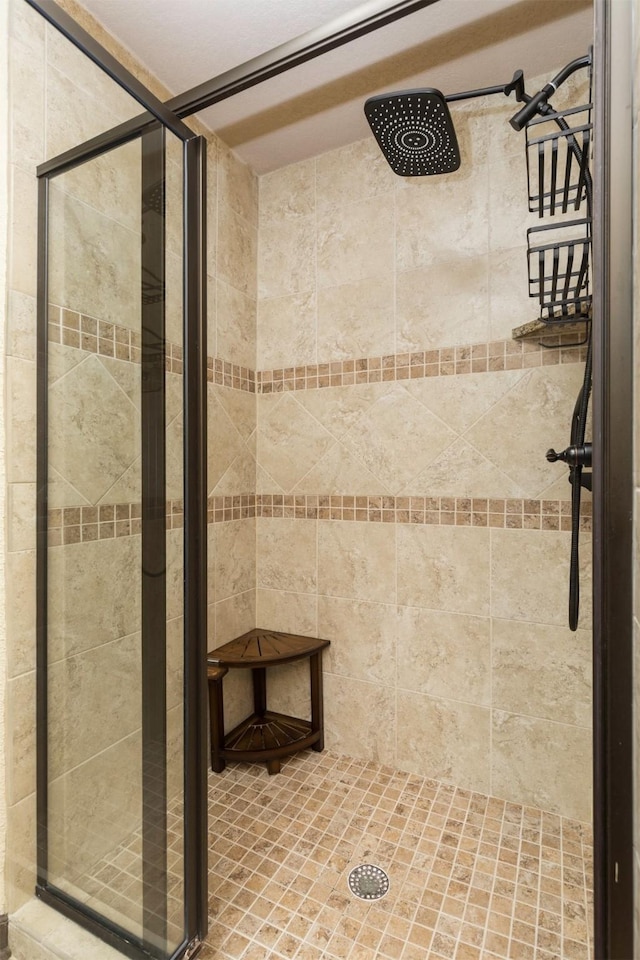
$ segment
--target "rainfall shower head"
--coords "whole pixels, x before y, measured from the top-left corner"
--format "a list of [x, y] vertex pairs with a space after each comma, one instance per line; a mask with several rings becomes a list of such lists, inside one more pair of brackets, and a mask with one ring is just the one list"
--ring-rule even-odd
[[364, 111], [373, 133], [386, 159], [394, 172], [401, 177], [425, 176], [452, 172], [458, 169], [461, 161], [455, 132], [448, 107], [443, 94], [436, 89], [425, 88], [388, 93], [371, 97], [365, 102]]

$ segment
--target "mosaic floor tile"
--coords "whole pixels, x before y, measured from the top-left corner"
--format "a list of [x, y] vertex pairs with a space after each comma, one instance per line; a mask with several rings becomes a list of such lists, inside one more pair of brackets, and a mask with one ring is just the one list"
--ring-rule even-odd
[[[259, 960], [266, 958], [294, 960], [426, 960], [592, 960], [592, 839], [589, 825], [364, 761], [309, 751], [289, 759], [278, 776], [269, 777], [263, 765], [230, 764], [222, 774], [209, 774], [209, 891], [210, 929], [201, 960]], [[350, 892], [347, 878], [353, 868], [366, 862], [381, 867], [389, 877], [389, 893], [377, 901], [362, 901]]]

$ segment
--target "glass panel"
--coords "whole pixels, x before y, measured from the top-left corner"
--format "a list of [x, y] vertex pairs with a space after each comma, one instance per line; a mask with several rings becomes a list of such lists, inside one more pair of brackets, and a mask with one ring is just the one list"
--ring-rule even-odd
[[[131, 851], [130, 838], [141, 836], [141, 665], [140, 408], [141, 366], [131, 355], [140, 348], [140, 211], [141, 173], [140, 143], [132, 143], [55, 179], [50, 186], [49, 267], [50, 314], [48, 380], [49, 497], [48, 606], [49, 882], [141, 936], [141, 850]], [[102, 177], [107, 161], [116, 187], [109, 196], [91, 176]], [[121, 881], [114, 887], [116, 871]]]
[[[183, 786], [184, 753], [183, 708], [183, 567], [182, 544], [183, 466], [182, 407], [182, 146], [173, 140], [165, 160], [162, 133], [155, 131], [155, 141], [129, 143], [51, 180], [49, 210], [49, 306], [48, 421], [49, 440], [48, 659], [48, 882], [142, 941], [158, 956], [171, 955], [184, 939]], [[163, 246], [165, 215], [169, 231], [166, 255]], [[164, 166], [169, 177], [165, 204]]]

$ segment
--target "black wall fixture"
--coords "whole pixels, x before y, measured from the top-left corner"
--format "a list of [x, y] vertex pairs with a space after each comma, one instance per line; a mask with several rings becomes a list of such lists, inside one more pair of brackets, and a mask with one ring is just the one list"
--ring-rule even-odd
[[[548, 450], [545, 457], [550, 462], [562, 461], [568, 465], [571, 490], [571, 545], [569, 563], [568, 620], [571, 631], [578, 629], [580, 601], [580, 572], [579, 567], [582, 488], [592, 490], [592, 444], [586, 441], [586, 428], [592, 385], [592, 307], [591, 274], [593, 221], [593, 181], [590, 168], [593, 124], [592, 83], [592, 55], [588, 54], [571, 62], [512, 118], [511, 123], [518, 131], [526, 123], [526, 153], [529, 188], [529, 209], [541, 218], [587, 209], [583, 218], [533, 227], [527, 230], [529, 294], [539, 300], [540, 322], [560, 333], [564, 324], [584, 324], [587, 347], [583, 381], [573, 410], [569, 446], [562, 451]], [[558, 112], [552, 109], [550, 98], [570, 75], [583, 67], [589, 71], [589, 102]]]

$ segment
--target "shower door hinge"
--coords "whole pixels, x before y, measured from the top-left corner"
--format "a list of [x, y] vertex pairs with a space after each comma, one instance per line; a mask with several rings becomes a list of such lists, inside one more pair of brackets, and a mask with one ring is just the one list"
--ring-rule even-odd
[[183, 960], [191, 960], [196, 956], [203, 944], [204, 943], [196, 938], [189, 943], [183, 956]]

